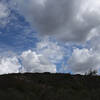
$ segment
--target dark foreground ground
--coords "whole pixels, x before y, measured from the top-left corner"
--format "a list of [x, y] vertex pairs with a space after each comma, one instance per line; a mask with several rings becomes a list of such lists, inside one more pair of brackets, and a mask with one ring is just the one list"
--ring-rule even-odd
[[87, 75], [83, 76], [79, 75], [61, 74], [52, 74], [46, 73], [42, 74], [36, 73], [38, 74], [31, 74], [28, 73], [24, 74], [14, 74], [4, 75], [0, 76], [0, 100], [100, 100], [100, 76], [93, 76]]

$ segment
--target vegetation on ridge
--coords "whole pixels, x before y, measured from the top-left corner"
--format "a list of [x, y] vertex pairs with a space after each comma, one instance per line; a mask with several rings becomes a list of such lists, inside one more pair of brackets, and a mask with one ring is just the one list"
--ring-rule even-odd
[[94, 75], [78, 75], [62, 74], [58, 74], [42, 73], [44, 74], [37, 73], [31, 74], [33, 73], [28, 73], [24, 74], [15, 74], [1, 75], [0, 78], [0, 100], [100, 100], [100, 76]]

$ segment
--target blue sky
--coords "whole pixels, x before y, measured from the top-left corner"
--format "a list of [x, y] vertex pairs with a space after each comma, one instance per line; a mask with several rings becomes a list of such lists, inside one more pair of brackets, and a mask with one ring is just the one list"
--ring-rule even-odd
[[36, 31], [35, 33], [34, 29], [31, 28], [28, 22], [25, 21], [24, 17], [20, 15], [16, 12], [15, 11], [11, 11], [11, 14], [9, 16], [10, 20], [5, 27], [0, 27], [0, 34], [1, 32], [0, 39], [0, 44], [4, 46], [4, 44], [6, 49], [6, 45], [8, 46], [7, 49], [9, 50], [11, 47], [15, 52], [16, 50], [21, 51], [26, 49], [26, 50], [31, 48], [36, 46], [35, 45], [35, 44], [38, 40], [35, 35], [36, 35]]
[[11, 73], [15, 73], [19, 72], [19, 68], [21, 72], [50, 72], [54, 73], [56, 72], [67, 73], [65, 72], [78, 73], [83, 74], [92, 69], [93, 70], [97, 70], [99, 73], [100, 65], [100, 44], [99, 46], [100, 38], [100, 33], [99, 35], [100, 29], [100, 19], [99, 21], [100, 15], [99, 11], [100, 7], [100, 2], [97, 0], [81, 0], [83, 1], [77, 0], [78, 1], [70, 0], [50, 0], [52, 1], [46, 0], [30, 0], [26, 2], [26, 0], [4, 0], [0, 1], [0, 74]]

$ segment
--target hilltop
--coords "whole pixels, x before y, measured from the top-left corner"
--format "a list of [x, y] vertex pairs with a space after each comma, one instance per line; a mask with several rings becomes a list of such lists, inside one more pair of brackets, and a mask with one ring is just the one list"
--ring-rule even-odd
[[100, 100], [100, 76], [83, 75], [79, 75], [61, 74], [60, 74], [40, 73], [28, 73], [22, 74], [18, 73], [20, 74], [11, 74], [1, 75], [0, 78], [0, 100]]

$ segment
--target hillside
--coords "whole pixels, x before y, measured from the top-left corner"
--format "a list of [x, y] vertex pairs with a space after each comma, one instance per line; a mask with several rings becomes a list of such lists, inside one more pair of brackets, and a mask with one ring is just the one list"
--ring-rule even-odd
[[100, 76], [96, 76], [84, 75], [86, 76], [79, 75], [61, 74], [55, 74], [45, 73], [41, 74], [37, 73], [31, 74], [33, 73], [28, 73], [24, 74], [15, 74], [1, 75], [0, 78], [0, 100], [100, 100]]

